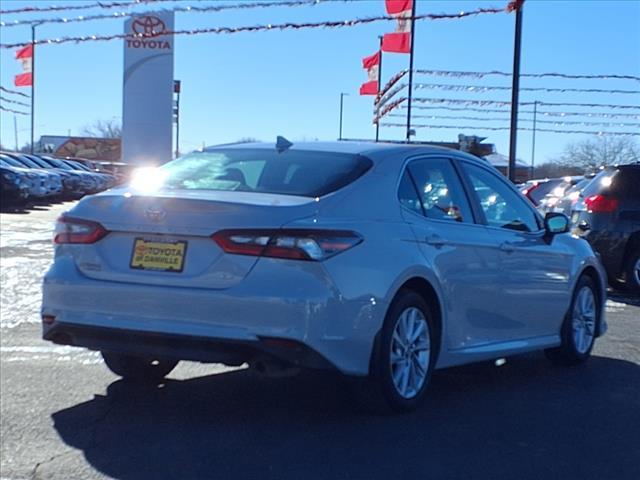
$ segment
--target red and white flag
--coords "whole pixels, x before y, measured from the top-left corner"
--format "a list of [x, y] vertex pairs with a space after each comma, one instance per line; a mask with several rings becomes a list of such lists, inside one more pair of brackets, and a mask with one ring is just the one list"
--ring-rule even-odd
[[378, 78], [381, 52], [380, 51], [370, 56], [363, 58], [362, 62], [363, 68], [367, 70], [368, 81], [361, 85], [360, 90], [360, 95], [377, 95], [379, 89]]
[[16, 58], [22, 63], [23, 73], [16, 75], [14, 79], [14, 85], [18, 87], [23, 86], [31, 86], [33, 82], [32, 73], [33, 45], [29, 44], [16, 52]]
[[382, 42], [382, 50], [386, 52], [401, 53], [410, 53], [411, 47], [411, 34], [413, 3], [414, 0], [385, 0], [386, 12], [397, 19], [396, 31], [393, 33], [384, 34]]

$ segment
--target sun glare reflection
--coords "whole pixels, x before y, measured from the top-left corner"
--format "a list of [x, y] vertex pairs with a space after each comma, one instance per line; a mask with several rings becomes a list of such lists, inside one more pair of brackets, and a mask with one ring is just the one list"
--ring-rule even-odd
[[152, 167], [142, 167], [134, 171], [132, 175], [131, 186], [132, 188], [145, 193], [155, 192], [162, 187], [166, 178], [167, 174], [165, 171]]

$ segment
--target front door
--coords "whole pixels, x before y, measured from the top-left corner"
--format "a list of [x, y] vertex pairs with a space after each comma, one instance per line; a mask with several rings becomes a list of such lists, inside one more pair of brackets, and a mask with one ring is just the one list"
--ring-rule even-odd
[[570, 273], [573, 257], [570, 250], [545, 236], [541, 220], [530, 205], [496, 171], [462, 160], [461, 164], [476, 203], [485, 217], [486, 229], [493, 242], [493, 257], [498, 263], [501, 278], [496, 286], [495, 316], [503, 323], [512, 325], [512, 331], [505, 333], [509, 339], [519, 339], [558, 334], [567, 307], [570, 285]]

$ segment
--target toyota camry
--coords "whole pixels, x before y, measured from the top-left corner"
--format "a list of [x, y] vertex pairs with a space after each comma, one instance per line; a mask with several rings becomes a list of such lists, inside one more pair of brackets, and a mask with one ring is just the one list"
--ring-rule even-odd
[[186, 155], [157, 168], [140, 169], [126, 186], [83, 199], [58, 219], [55, 231], [55, 259], [44, 279], [42, 317], [44, 338], [56, 343], [99, 350], [110, 370], [130, 381], [160, 381], [181, 360], [255, 366], [270, 369], [298, 367], [335, 370], [366, 385], [371, 398], [398, 412], [414, 409], [423, 397], [433, 370], [542, 349], [554, 363], [573, 365], [588, 359], [596, 338], [605, 332], [603, 269], [588, 243], [568, 232], [568, 219], [560, 213], [541, 214], [498, 172], [483, 160], [458, 151], [426, 146], [348, 142], [292, 144], [280, 137], [276, 144], [243, 144], [211, 147]]

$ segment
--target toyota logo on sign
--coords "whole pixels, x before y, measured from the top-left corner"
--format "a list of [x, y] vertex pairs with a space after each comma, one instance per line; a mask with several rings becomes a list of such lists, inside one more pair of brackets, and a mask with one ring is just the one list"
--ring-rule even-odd
[[153, 16], [143, 16], [141, 17], [135, 18], [132, 24], [132, 29], [135, 34], [150, 37], [161, 35], [166, 31], [166, 25], [160, 18]]

